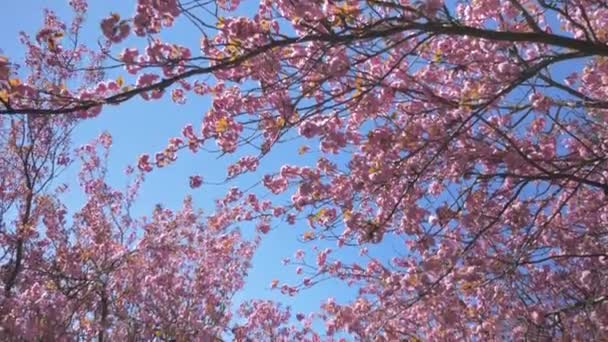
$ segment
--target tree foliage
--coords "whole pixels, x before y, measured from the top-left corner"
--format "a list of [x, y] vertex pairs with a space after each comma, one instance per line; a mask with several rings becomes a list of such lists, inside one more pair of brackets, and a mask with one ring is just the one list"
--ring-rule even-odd
[[[0, 61], [0, 111], [2, 115], [2, 262], [2, 334], [47, 337], [61, 331], [87, 338], [150, 336], [156, 331], [186, 339], [231, 337], [240, 340], [314, 340], [343, 333], [362, 341], [429, 340], [600, 340], [608, 335], [608, 232], [607, 228], [608, 3], [602, 0], [346, 1], [261, 0], [259, 4], [239, 4], [238, 0], [217, 1], [137, 0], [135, 13], [113, 13], [102, 20], [100, 46], [83, 46], [77, 38], [87, 6], [83, 0], [73, 0], [74, 20], [68, 27], [50, 11], [36, 37], [22, 36], [28, 54], [22, 63], [4, 56]], [[272, 195], [289, 194], [291, 199], [285, 204], [278, 196], [263, 201], [247, 189], [231, 189], [215, 212], [202, 218], [187, 200], [179, 213], [157, 208], [149, 219], [131, 219], [128, 209], [134, 193], [112, 190], [104, 181], [103, 152], [110, 146], [108, 134], [77, 151], [83, 166], [80, 180], [88, 201], [68, 224], [65, 209], [48, 187], [58, 170], [70, 162], [69, 131], [81, 121], [100, 114], [103, 108], [139, 97], [152, 102], [168, 96], [178, 105], [197, 95], [212, 99], [198, 127], [188, 125], [160, 153], [140, 156], [134, 173], [134, 189], [148, 172], [170, 165], [179, 156], [203, 151], [215, 143], [219, 154], [239, 154], [239, 161], [227, 169], [227, 182], [256, 169], [278, 144], [293, 144], [294, 137], [317, 145], [316, 163], [302, 167], [286, 163], [278, 170], [268, 170], [260, 182]], [[329, 299], [315, 316], [325, 321], [325, 331], [312, 332], [310, 317], [297, 316], [299, 327], [290, 326], [288, 311], [265, 300], [242, 304], [243, 326], [233, 322], [227, 305], [232, 294], [240, 288], [256, 242], [244, 242], [233, 227], [244, 221], [254, 221], [262, 239], [273, 221], [285, 225], [308, 220], [309, 229], [301, 233], [303, 241], [334, 240], [338, 249], [357, 248], [368, 258], [363, 263], [332, 256], [332, 249], [318, 249], [315, 262], [298, 250], [294, 262], [312, 271], [298, 284], [272, 284], [286, 294], [295, 295], [329, 277], [359, 288], [359, 295], [344, 305]], [[163, 40], [161, 33], [181, 20], [201, 37], [197, 45]], [[375, 257], [366, 247], [387, 240], [401, 242], [391, 261]], [[217, 276], [200, 270], [225, 262], [226, 275]], [[201, 176], [188, 179], [193, 189], [205, 183]], [[254, 15], [240, 16], [242, 7], [255, 9]], [[257, 154], [242, 153], [253, 146]]]

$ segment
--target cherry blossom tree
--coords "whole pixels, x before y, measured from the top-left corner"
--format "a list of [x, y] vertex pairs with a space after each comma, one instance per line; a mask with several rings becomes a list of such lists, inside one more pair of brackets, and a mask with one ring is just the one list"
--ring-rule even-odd
[[[248, 339], [247, 327], [255, 328], [258, 322], [238, 324], [231, 311], [231, 298], [243, 285], [252, 256], [259, 239], [245, 240], [239, 231], [223, 223], [241, 215], [255, 216], [246, 210], [236, 211], [219, 203], [214, 214], [206, 216], [193, 206], [191, 198], [185, 197], [181, 210], [170, 210], [159, 204], [150, 216], [134, 217], [130, 211], [145, 175], [129, 166], [126, 176], [132, 180], [125, 190], [112, 187], [107, 181], [107, 160], [112, 142], [111, 134], [104, 133], [88, 144], [73, 148], [70, 133], [87, 116], [69, 114], [58, 115], [24, 112], [0, 116], [0, 144], [2, 152], [0, 194], [0, 339], [10, 341], [109, 341], [161, 340], [166, 341], [220, 341], [224, 338]], [[46, 103], [59, 110], [71, 101], [67, 84], [77, 82], [79, 88], [97, 87], [102, 75], [98, 64], [106, 57], [77, 42], [86, 9], [85, 2], [72, 2], [75, 16], [69, 28], [51, 11], [45, 12], [44, 26], [32, 40], [25, 32], [21, 38], [26, 48], [26, 60], [21, 66], [4, 56], [0, 58], [0, 99], [6, 109], [22, 106], [38, 107]], [[263, 310], [242, 309], [244, 319], [258, 311], [257, 319], [285, 323], [286, 313], [267, 301]], [[67, 207], [62, 200], [75, 193], [71, 186], [80, 187], [85, 198], [81, 209]], [[60, 176], [69, 166], [79, 166], [78, 183], [62, 184]], [[191, 187], [201, 186], [201, 177], [191, 177]], [[108, 86], [115, 90], [120, 83], [116, 81]], [[98, 113], [99, 109], [91, 109], [88, 114]], [[83, 75], [75, 69], [87, 70]]]
[[[331, 248], [316, 250], [316, 261], [307, 260], [305, 251], [298, 251], [293, 261], [303, 275], [301, 284], [271, 284], [286, 294], [294, 295], [331, 277], [359, 289], [359, 295], [344, 305], [328, 298], [317, 315], [325, 320], [325, 337], [343, 333], [364, 341], [427, 340], [600, 340], [608, 335], [608, 280], [607, 181], [608, 3], [600, 0], [352, 1], [261, 1], [255, 5], [229, 1], [137, 0], [135, 13], [113, 13], [101, 21], [102, 44], [99, 50], [63, 46], [65, 30], [50, 14], [35, 40], [24, 39], [29, 49], [26, 63], [34, 67], [32, 79], [17, 82], [12, 77], [17, 63], [5, 58], [0, 61], [0, 113], [9, 121], [20, 115], [37, 122], [56, 121], [65, 131], [73, 121], [98, 115], [104, 106], [117, 105], [138, 96], [151, 102], [168, 96], [179, 106], [191, 97], [206, 96], [213, 102], [198, 126], [188, 125], [160, 153], [140, 156], [137, 167], [144, 174], [169, 165], [187, 149], [196, 154], [215, 143], [219, 154], [239, 154], [240, 160], [228, 168], [226, 181], [257, 169], [278, 144], [304, 140], [300, 153], [314, 153], [316, 163], [302, 167], [288, 162], [278, 170], [268, 170], [260, 183], [270, 194], [292, 196], [263, 200], [247, 189], [233, 189], [221, 200], [222, 210], [209, 216], [204, 224], [221, 232], [244, 220], [256, 222], [259, 233], [267, 233], [273, 222], [287, 225], [307, 221], [309, 228], [301, 233], [302, 241], [336, 241], [335, 249], [358, 248], [365, 261], [343, 260]], [[52, 175], [52, 167], [25, 166], [5, 170], [19, 174], [6, 180], [2, 203], [20, 203], [15, 228], [5, 239], [9, 258], [3, 277], [7, 296], [17, 285], [28, 234], [34, 234], [35, 211], [26, 204], [36, 191], [28, 182], [34, 173], [38, 182]], [[285, 310], [259, 300], [241, 307], [250, 328], [231, 331], [238, 340], [246, 330], [256, 339], [305, 339], [291, 328], [279, 329], [277, 325], [288, 322]], [[112, 274], [103, 274], [88, 308], [103, 337], [106, 325], [137, 319], [139, 309], [117, 309], [104, 315], [104, 298], [121, 295], [111, 284]], [[122, 202], [110, 199], [106, 187], [83, 175], [97, 208], [75, 216], [75, 229], [87, 229], [87, 214], [110, 220], [98, 206]], [[195, 225], [187, 205], [179, 213], [154, 212], [152, 221], [134, 225], [143, 230]], [[200, 44], [193, 46], [162, 40], [160, 32], [172, 29], [177, 20], [187, 22], [200, 34]], [[166, 327], [167, 333], [199, 338], [203, 333], [217, 336], [230, 319], [223, 317], [215, 331], [201, 323]], [[389, 261], [375, 256], [372, 246], [385, 241], [398, 241], [401, 247]], [[186, 248], [172, 257], [178, 269], [207, 260]], [[44, 82], [48, 73], [87, 80], [74, 86]], [[182, 316], [196, 313], [175, 294], [163, 298], [164, 303], [176, 302]], [[13, 160], [39, 158], [27, 144], [15, 149]], [[82, 25], [83, 1], [72, 1], [76, 13], [73, 28]], [[7, 143], [22, 135], [19, 123], [5, 133]], [[202, 299], [226, 296], [239, 286], [228, 286], [225, 294], [201, 294]], [[114, 250], [110, 231], [99, 249]], [[195, 174], [188, 181], [196, 189], [205, 179]], [[158, 322], [170, 322], [172, 315], [161, 310]], [[242, 17], [240, 10], [248, 5], [256, 14]], [[108, 258], [104, 270], [121, 269]], [[232, 277], [238, 278], [243, 266], [234, 266]], [[258, 151], [254, 156], [241, 152], [252, 146]], [[132, 299], [131, 305], [141, 308], [143, 299]], [[73, 55], [88, 57], [73, 63]], [[120, 242], [123, 254], [131, 250]], [[117, 78], [112, 71], [124, 70]]]

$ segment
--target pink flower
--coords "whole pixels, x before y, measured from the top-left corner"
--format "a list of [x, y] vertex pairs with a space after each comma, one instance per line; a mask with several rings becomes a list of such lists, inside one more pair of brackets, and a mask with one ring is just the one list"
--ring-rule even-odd
[[101, 25], [102, 32], [107, 39], [114, 43], [118, 43], [125, 39], [129, 35], [130, 31], [130, 27], [127, 21], [123, 20], [120, 20], [120, 14], [114, 13], [107, 17], [102, 20]]
[[112, 136], [107, 132], [103, 132], [99, 137], [99, 141], [103, 147], [107, 149], [111, 146], [112, 142]]
[[189, 184], [192, 189], [199, 188], [203, 183], [203, 178], [199, 175], [189, 176]]
[[267, 234], [270, 230], [270, 226], [267, 222], [263, 222], [259, 224], [258, 223], [257, 229], [264, 234]]
[[312, 284], [312, 280], [309, 278], [304, 278], [303, 281], [303, 285], [308, 286], [310, 286]]
[[296, 260], [303, 260], [305, 255], [305, 253], [302, 249], [298, 249], [295, 253], [295, 256], [294, 256]]
[[148, 154], [144, 154], [140, 156], [138, 160], [138, 167], [141, 171], [148, 172], [152, 171], [152, 167], [150, 163], [150, 157]]
[[331, 254], [331, 249], [327, 248], [318, 253], [317, 258], [317, 266], [322, 267], [326, 264], [327, 257], [330, 252]]
[[136, 74], [140, 69], [138, 56], [140, 60], [143, 57], [139, 56], [139, 51], [135, 48], [126, 48], [120, 55], [120, 59], [125, 63], [125, 67], [127, 71], [131, 74]]

